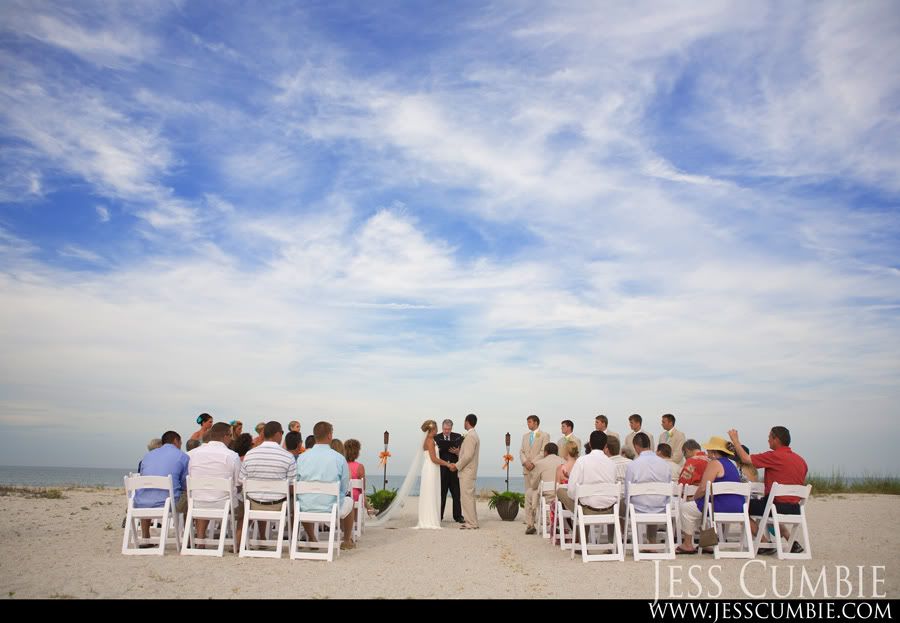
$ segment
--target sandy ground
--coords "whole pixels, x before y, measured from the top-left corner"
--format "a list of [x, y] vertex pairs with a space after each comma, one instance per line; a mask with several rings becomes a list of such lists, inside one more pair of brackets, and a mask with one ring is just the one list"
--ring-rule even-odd
[[[63, 500], [0, 496], [0, 596], [7, 598], [49, 597], [54, 598], [188, 598], [424, 598], [447, 597], [494, 598], [654, 598], [659, 570], [661, 596], [745, 598], [740, 582], [742, 569], [746, 586], [753, 595], [800, 597], [803, 568], [815, 583], [824, 567], [829, 597], [834, 597], [838, 564], [848, 567], [854, 597], [873, 598], [872, 566], [882, 566], [875, 592], [893, 598], [900, 597], [900, 535], [895, 519], [900, 515], [900, 497], [868, 495], [816, 497], [807, 505], [814, 556], [812, 561], [778, 561], [773, 557], [760, 557], [748, 567], [745, 560], [714, 560], [712, 556], [680, 556], [673, 562], [634, 562], [629, 554], [624, 562], [582, 563], [537, 536], [525, 536], [521, 513], [515, 522], [504, 522], [483, 503], [478, 504], [482, 527], [479, 531], [462, 531], [448, 521], [442, 531], [413, 531], [417, 503], [410, 499], [403, 515], [389, 528], [369, 528], [357, 549], [343, 553], [335, 563], [283, 559], [240, 559], [229, 551], [223, 559], [178, 556], [171, 547], [164, 557], [121, 555], [124, 494], [122, 490], [67, 489]], [[859, 565], [865, 572], [860, 596]], [[824, 597], [821, 586], [815, 596]]]

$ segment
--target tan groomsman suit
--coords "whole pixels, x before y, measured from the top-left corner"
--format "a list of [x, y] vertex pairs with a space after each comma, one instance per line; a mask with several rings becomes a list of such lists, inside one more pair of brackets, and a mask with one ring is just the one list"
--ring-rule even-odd
[[550, 442], [549, 433], [538, 430], [534, 432], [534, 442], [531, 441], [532, 431], [526, 432], [523, 437], [520, 452], [520, 460], [522, 464], [526, 487], [525, 498], [525, 512], [526, 524], [529, 528], [534, 526], [534, 516], [537, 510], [535, 504], [539, 491], [533, 487], [539, 487], [539, 483], [534, 486], [530, 471], [525, 466], [528, 461], [536, 464], [543, 456], [544, 447]]
[[645, 433], [648, 437], [650, 442], [650, 448], [655, 454], [656, 448], [656, 444], [655, 446], [653, 436], [651, 433], [641, 430], [635, 432], [635, 431], [630, 432], [627, 436], [623, 447], [629, 448], [637, 454], [633, 445], [633, 439], [636, 434], [641, 432]]
[[[672, 461], [678, 464], [682, 464], [684, 460], [682, 447], [686, 439], [685, 435], [674, 427], [669, 431], [663, 431], [660, 436], [659, 443], [665, 443], [671, 446], [672, 452]], [[655, 452], [655, 446], [653, 449]]]
[[[529, 506], [534, 511], [539, 512], [540, 507], [539, 498], [541, 494], [541, 485], [542, 481], [547, 481], [554, 484], [558, 467], [566, 462], [562, 458], [557, 455], [549, 455], [535, 462], [535, 468], [526, 475], [526, 493], [533, 497]], [[536, 521], [535, 512], [530, 515], [526, 515], [526, 522], [529, 528], [534, 526]], [[548, 503], [552, 501], [555, 496], [555, 487], [544, 494], [545, 499]]]
[[476, 482], [479, 458], [480, 440], [473, 427], [465, 435], [461, 444], [459, 456], [456, 465], [459, 476], [461, 505], [462, 512], [465, 522], [464, 526], [472, 528], [478, 528], [476, 504]]

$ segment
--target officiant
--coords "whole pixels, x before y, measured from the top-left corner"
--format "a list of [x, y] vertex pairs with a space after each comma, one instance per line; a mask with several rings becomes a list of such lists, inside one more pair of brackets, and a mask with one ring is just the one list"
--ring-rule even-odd
[[[461, 507], [459, 477], [457, 472], [443, 466], [440, 468], [441, 474], [441, 520], [444, 516], [447, 494], [449, 489], [453, 502], [453, 519], [458, 523], [464, 523]], [[458, 459], [460, 446], [463, 438], [461, 434], [452, 432], [453, 424], [451, 420], [447, 419], [442, 422], [442, 431], [435, 436], [434, 440], [437, 446], [440, 459], [455, 464]]]

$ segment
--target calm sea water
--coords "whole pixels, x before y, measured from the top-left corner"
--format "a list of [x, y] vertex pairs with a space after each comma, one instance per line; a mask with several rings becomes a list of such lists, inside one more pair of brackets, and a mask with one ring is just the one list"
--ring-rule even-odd
[[[43, 487], [56, 486], [92, 486], [123, 487], [123, 477], [136, 468], [91, 468], [45, 467], [0, 466], [0, 484]], [[478, 490], [487, 489], [506, 490], [505, 477], [478, 477], [476, 485]], [[367, 492], [371, 492], [372, 485], [382, 489], [383, 483], [383, 475], [369, 473]], [[524, 479], [520, 477], [510, 477], [509, 487], [511, 491], [524, 492]], [[388, 488], [399, 488], [404, 477], [388, 475]], [[411, 495], [418, 495], [418, 483], [413, 488]]]

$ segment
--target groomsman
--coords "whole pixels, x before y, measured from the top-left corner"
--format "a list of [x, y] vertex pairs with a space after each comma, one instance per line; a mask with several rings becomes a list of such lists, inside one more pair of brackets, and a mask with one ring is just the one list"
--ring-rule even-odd
[[[550, 442], [549, 434], [539, 430], [540, 420], [537, 415], [528, 415], [527, 420], [528, 432], [524, 434], [520, 451], [520, 459], [526, 484], [526, 499], [525, 512], [526, 518], [532, 517], [535, 511], [534, 504], [536, 497], [528, 487], [533, 480], [530, 476], [530, 472], [535, 468], [535, 464], [543, 455], [546, 444]], [[526, 534], [532, 534], [536, 531], [533, 525], [526, 529]]]
[[[441, 465], [441, 519], [443, 520], [448, 489], [451, 495], [453, 507], [453, 519], [458, 523], [464, 523], [460, 499], [460, 491], [459, 476], [457, 472]], [[434, 440], [437, 446], [440, 459], [455, 464], [458, 460], [460, 447], [462, 440], [462, 435], [452, 432], [453, 422], [446, 418], [442, 424], [442, 432], [435, 436]]]
[[629, 450], [637, 456], [639, 454], [633, 444], [633, 439], [637, 434], [644, 433], [648, 438], [649, 443], [648, 448], [654, 448], [653, 435], [642, 430], [642, 417], [638, 414], [633, 414], [628, 417], [628, 423], [632, 432], [627, 435], [623, 447], [627, 450]]
[[661, 423], [663, 431], [658, 442], [668, 444], [671, 448], [672, 453], [671, 460], [675, 463], [680, 465], [683, 461], [683, 446], [686, 439], [684, 433], [675, 429], [675, 416], [671, 414], [664, 414], [661, 419]]
[[574, 441], [581, 449], [582, 445], [581, 440], [573, 434], [574, 424], [571, 420], [565, 420], [561, 422], [561, 430], [563, 437], [558, 441], [557, 446], [559, 448], [565, 448], [568, 441]]
[[600, 414], [595, 417], [595, 430], [606, 433], [607, 437], [613, 437], [619, 440], [619, 434], [608, 430], [608, 419], [606, 415]]

